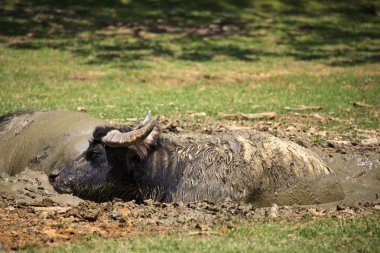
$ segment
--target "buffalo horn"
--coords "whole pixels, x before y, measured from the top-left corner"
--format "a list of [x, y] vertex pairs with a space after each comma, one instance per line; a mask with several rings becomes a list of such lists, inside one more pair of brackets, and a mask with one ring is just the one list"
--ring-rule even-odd
[[144, 127], [147, 123], [148, 125], [151, 116], [151, 112], [149, 111], [146, 115], [143, 121], [138, 125], [134, 128], [134, 130]]
[[120, 147], [126, 147], [134, 144], [140, 141], [145, 139], [153, 130], [157, 123], [157, 115], [150, 123], [138, 129], [125, 133], [123, 133], [118, 130], [111, 130], [111, 131], [107, 133], [107, 135], [102, 138], [102, 142], [106, 145], [113, 148]]

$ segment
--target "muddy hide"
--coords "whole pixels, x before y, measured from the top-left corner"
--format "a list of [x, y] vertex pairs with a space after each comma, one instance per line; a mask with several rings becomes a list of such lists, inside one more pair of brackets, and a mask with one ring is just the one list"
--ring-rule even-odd
[[34, 170], [42, 171], [47, 173], [62, 166], [62, 165], [80, 155], [88, 146], [88, 142], [95, 127], [105, 123], [101, 120], [97, 119], [83, 113], [78, 112], [60, 111], [35, 111], [20, 113], [1, 118], [0, 125], [0, 173], [5, 173], [10, 175], [14, 175], [27, 168]]

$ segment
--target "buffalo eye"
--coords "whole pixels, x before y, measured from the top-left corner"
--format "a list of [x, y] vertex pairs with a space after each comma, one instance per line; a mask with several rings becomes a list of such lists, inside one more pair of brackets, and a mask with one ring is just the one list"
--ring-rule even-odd
[[103, 151], [99, 149], [101, 148], [95, 148], [87, 150], [86, 155], [86, 159], [89, 160], [93, 160], [101, 156], [102, 152]]
[[90, 158], [97, 158], [101, 153], [102, 152], [96, 151], [92, 151], [89, 155]]

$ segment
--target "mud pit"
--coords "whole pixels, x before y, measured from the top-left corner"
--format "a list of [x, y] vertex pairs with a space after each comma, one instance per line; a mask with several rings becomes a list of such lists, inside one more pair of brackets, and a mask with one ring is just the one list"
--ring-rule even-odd
[[243, 221], [265, 221], [269, 219], [281, 219], [297, 222], [329, 216], [344, 218], [360, 215], [370, 215], [380, 208], [380, 148], [378, 143], [367, 145], [354, 142], [326, 142], [316, 145], [308, 144], [307, 137], [299, 135], [293, 135], [280, 130], [272, 134], [295, 140], [303, 140], [301, 144], [317, 152], [326, 163], [336, 172], [340, 179], [345, 192], [345, 199], [339, 202], [323, 204], [316, 206], [274, 206], [257, 209], [250, 204], [232, 202], [227, 199], [220, 203], [213, 203], [204, 201], [189, 203], [161, 203], [148, 200], [138, 204], [134, 202], [124, 202], [117, 200], [111, 202], [99, 203], [84, 201], [71, 195], [61, 194], [56, 193], [48, 181], [46, 174], [28, 169], [13, 177], [3, 173], [0, 179], [0, 248], [17, 250], [31, 244], [55, 246], [71, 242], [77, 239], [83, 239], [90, 238], [96, 235], [107, 238], [125, 238], [137, 233], [146, 233], [155, 232], [166, 233], [175, 230], [181, 233], [194, 234], [205, 234], [212, 233], [212, 227], [217, 224], [225, 229], [233, 229], [236, 223]]

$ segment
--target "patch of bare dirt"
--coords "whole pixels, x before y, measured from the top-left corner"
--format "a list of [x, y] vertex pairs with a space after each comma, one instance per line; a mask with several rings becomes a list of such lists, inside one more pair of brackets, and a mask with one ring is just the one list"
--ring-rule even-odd
[[90, 80], [95, 79], [103, 76], [107, 74], [105, 72], [97, 71], [77, 71], [69, 74], [68, 78], [70, 79], [77, 80]]
[[96, 203], [89, 201], [83, 201], [75, 207], [65, 206], [60, 206], [53, 202], [47, 200], [45, 204], [33, 205], [27, 205], [17, 204], [14, 199], [5, 198], [2, 196], [0, 207], [0, 246], [7, 250], [18, 250], [30, 245], [56, 246], [72, 242], [78, 239], [87, 239], [95, 235], [105, 238], [127, 238], [133, 234], [158, 232], [163, 233], [177, 231], [190, 234], [217, 233], [213, 227], [217, 225], [225, 230], [233, 229], [240, 221], [253, 221], [265, 222], [271, 219], [279, 219], [294, 222], [303, 222], [324, 217], [336, 217], [340, 219], [344, 219], [356, 216], [370, 215], [380, 209], [380, 202], [369, 202], [359, 203], [349, 206], [341, 204], [331, 208], [294, 206], [275, 206], [264, 208], [255, 208], [245, 203], [234, 203], [228, 200], [222, 203], [214, 203], [205, 201], [190, 203], [161, 203], [147, 200], [142, 203], [116, 201], [103, 203]]

